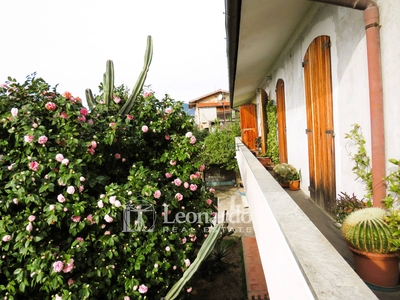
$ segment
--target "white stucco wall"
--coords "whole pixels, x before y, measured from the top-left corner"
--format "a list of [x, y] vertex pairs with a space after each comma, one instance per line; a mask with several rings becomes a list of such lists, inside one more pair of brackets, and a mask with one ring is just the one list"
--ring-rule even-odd
[[[348, 154], [350, 150], [353, 154], [356, 150], [344, 137], [351, 129], [354, 123], [360, 124], [367, 142], [366, 147], [370, 155], [370, 119], [367, 64], [364, 13], [353, 9], [322, 4], [301, 26], [303, 30], [292, 38], [288, 46], [274, 66], [271, 80], [263, 87], [268, 93], [270, 99], [276, 99], [275, 87], [278, 79], [284, 79], [285, 86], [288, 153], [289, 163], [302, 170], [303, 178], [301, 189], [308, 194], [309, 181], [307, 136], [305, 132], [306, 126], [306, 114], [302, 60], [309, 45], [315, 38], [321, 35], [328, 35], [331, 40], [331, 58], [335, 143], [336, 175], [336, 192], [345, 191], [361, 197], [365, 194], [364, 183], [355, 180], [355, 176], [352, 172], [353, 162]], [[381, 0], [377, 3], [380, 7], [383, 80], [383, 87], [385, 107], [385, 127], [386, 149], [387, 158], [393, 157], [400, 158], [400, 107], [399, 103], [400, 75], [400, 53], [399, 49], [400, 37], [400, 0]]]

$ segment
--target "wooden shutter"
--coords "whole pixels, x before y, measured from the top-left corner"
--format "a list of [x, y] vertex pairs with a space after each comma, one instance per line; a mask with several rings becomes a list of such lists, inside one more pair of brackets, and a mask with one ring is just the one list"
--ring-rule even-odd
[[240, 116], [241, 134], [241, 138], [243, 143], [251, 150], [255, 150], [256, 148], [257, 128], [256, 105], [252, 104], [247, 104], [240, 106]]
[[278, 134], [279, 152], [279, 157], [280, 163], [288, 163], [287, 150], [286, 126], [286, 116], [285, 99], [285, 95], [284, 82], [282, 79], [278, 79], [276, 87], [277, 107]]

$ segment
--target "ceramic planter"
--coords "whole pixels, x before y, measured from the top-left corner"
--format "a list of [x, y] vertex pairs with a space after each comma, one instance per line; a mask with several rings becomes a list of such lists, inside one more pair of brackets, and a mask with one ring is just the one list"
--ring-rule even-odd
[[289, 189], [293, 191], [294, 191], [300, 190], [300, 180], [295, 180], [290, 182], [289, 183]]
[[268, 157], [257, 157], [257, 158], [261, 164], [265, 167], [267, 167], [267, 166], [272, 164], [272, 162], [270, 158]]

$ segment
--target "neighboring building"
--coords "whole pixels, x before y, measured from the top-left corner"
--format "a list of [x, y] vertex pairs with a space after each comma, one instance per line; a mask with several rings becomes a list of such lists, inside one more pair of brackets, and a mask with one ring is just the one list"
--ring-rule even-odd
[[[355, 123], [360, 125], [366, 141], [365, 147], [372, 161], [372, 182], [375, 206], [381, 206], [381, 201], [386, 194], [384, 175], [395, 169], [388, 161], [389, 157], [400, 159], [400, 106], [399, 101], [400, 79], [400, 0], [279, 0], [257, 1], [225, 0], [225, 14], [231, 107], [252, 112], [258, 136], [262, 136], [262, 128], [265, 120], [261, 117], [265, 102], [272, 99], [277, 102], [279, 149], [281, 163], [286, 161], [302, 171], [301, 190], [329, 214], [339, 192], [355, 193], [360, 199], [366, 194], [365, 185], [353, 172], [354, 163], [348, 154], [358, 151], [345, 137]], [[347, 276], [334, 269], [339, 261], [333, 251], [331, 261], [325, 260], [325, 267], [316, 265], [307, 257], [322, 261], [325, 252], [321, 246], [325, 241], [311, 237], [315, 230], [311, 224], [304, 236], [302, 224], [297, 226], [297, 237], [294, 231], [295, 223], [305, 220], [285, 199], [273, 183], [268, 182], [269, 186], [260, 185], [258, 166], [252, 164], [244, 146], [237, 142], [239, 164], [247, 195], [269, 290], [273, 299], [323, 299], [371, 299], [359, 296], [337, 296], [345, 286], [338, 283]], [[249, 149], [253, 148], [254, 138], [246, 136], [252, 131], [242, 132], [242, 140]], [[304, 283], [306, 297], [289, 298], [287, 294], [299, 292], [300, 282]], [[323, 274], [332, 278], [328, 279], [315, 280], [312, 274]], [[280, 216], [280, 212], [286, 210], [286, 217]], [[363, 290], [365, 286], [357, 285], [357, 289]]]
[[220, 89], [211, 93], [204, 95], [189, 102], [189, 109], [195, 109], [195, 122], [199, 128], [208, 130], [215, 124], [213, 123], [217, 121], [223, 124], [228, 121], [232, 119], [232, 112], [230, 104], [229, 92], [225, 90]]

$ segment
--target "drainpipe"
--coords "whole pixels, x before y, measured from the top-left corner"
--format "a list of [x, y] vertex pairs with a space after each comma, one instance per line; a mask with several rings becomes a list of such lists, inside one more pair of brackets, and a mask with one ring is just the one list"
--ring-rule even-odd
[[385, 155], [384, 124], [383, 96], [382, 85], [381, 54], [380, 48], [379, 15], [379, 9], [376, 3], [371, 0], [310, 0], [310, 1], [326, 3], [355, 9], [364, 11], [364, 15], [366, 35], [369, 85], [370, 111], [371, 135], [372, 180], [373, 194], [373, 205], [378, 207], [383, 205], [382, 200], [386, 195], [386, 185], [383, 179], [385, 176], [385, 166], [386, 162]]

